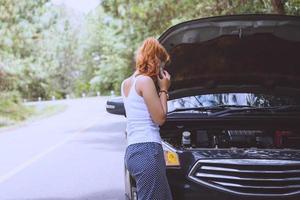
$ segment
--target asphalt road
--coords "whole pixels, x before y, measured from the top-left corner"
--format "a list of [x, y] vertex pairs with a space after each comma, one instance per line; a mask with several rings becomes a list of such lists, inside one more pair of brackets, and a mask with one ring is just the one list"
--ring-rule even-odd
[[111, 115], [105, 112], [105, 102], [107, 98], [103, 97], [72, 100], [59, 101], [47, 103], [59, 103], [66, 104], [67, 108], [64, 112], [42, 119], [25, 124], [19, 127], [0, 132], [0, 200], [12, 199], [19, 200], [124, 200], [123, 157], [126, 143], [124, 135], [125, 125], [125, 118], [121, 116]]

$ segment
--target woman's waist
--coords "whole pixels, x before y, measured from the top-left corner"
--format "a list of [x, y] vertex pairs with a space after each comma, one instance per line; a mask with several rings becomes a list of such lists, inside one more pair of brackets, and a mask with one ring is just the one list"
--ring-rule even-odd
[[126, 130], [127, 128], [127, 130], [144, 131], [151, 131], [149, 132], [154, 131], [159, 132], [159, 126], [156, 124], [152, 122], [138, 122], [135, 121], [131, 122], [127, 122]]
[[127, 115], [127, 123], [133, 123], [148, 124], [154, 124], [156, 125], [150, 116], [136, 116], [132, 117]]
[[160, 131], [151, 131], [147, 130], [141, 131], [134, 131], [132, 130], [127, 132], [127, 143], [128, 145], [136, 143], [153, 142], [161, 143], [161, 138], [159, 132]]

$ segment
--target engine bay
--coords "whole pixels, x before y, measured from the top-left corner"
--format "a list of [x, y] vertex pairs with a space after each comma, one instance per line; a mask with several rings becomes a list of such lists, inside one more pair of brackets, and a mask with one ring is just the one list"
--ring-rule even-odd
[[162, 138], [168, 143], [177, 148], [240, 148], [250, 148], [273, 149], [300, 149], [300, 136], [299, 131], [283, 130], [265, 130], [249, 129], [245, 130], [241, 129], [234, 130], [228, 129], [224, 129], [190, 130], [177, 130], [175, 135], [173, 130], [171, 134], [164, 134]]

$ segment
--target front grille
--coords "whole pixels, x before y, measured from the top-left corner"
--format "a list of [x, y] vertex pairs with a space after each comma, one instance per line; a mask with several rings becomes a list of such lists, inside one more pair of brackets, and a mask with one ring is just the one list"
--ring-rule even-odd
[[267, 196], [274, 196], [285, 195], [283, 196], [294, 195], [300, 193], [300, 161], [280, 160], [247, 159], [215, 159], [213, 160], [199, 160], [192, 168], [188, 176], [192, 180], [200, 184], [203, 184], [214, 188], [232, 193], [244, 195]]

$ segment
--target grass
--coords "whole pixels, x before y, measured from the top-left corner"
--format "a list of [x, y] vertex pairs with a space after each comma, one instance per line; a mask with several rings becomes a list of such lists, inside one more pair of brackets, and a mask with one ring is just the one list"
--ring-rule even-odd
[[6, 126], [13, 125], [18, 122], [23, 121], [30, 116], [35, 112], [33, 108], [31, 108], [27, 107], [20, 103], [12, 100], [13, 99], [7, 98], [1, 98], [0, 101], [0, 127]]
[[65, 105], [50, 105], [36, 106], [30, 105], [32, 106], [27, 106], [21, 103], [17, 102], [11, 101], [11, 99], [0, 99], [0, 128], [9, 127], [17, 125], [26, 121], [31, 121], [42, 118], [50, 116], [59, 112], [63, 111], [66, 107]]
[[65, 110], [67, 106], [65, 105], [59, 104], [61, 105], [44, 105], [43, 107], [39, 108], [38, 108], [34, 106], [27, 106], [32, 108], [29, 109], [33, 109], [35, 110], [34, 114], [29, 117], [29, 120], [33, 120], [43, 118], [48, 117], [52, 115], [56, 114]]

